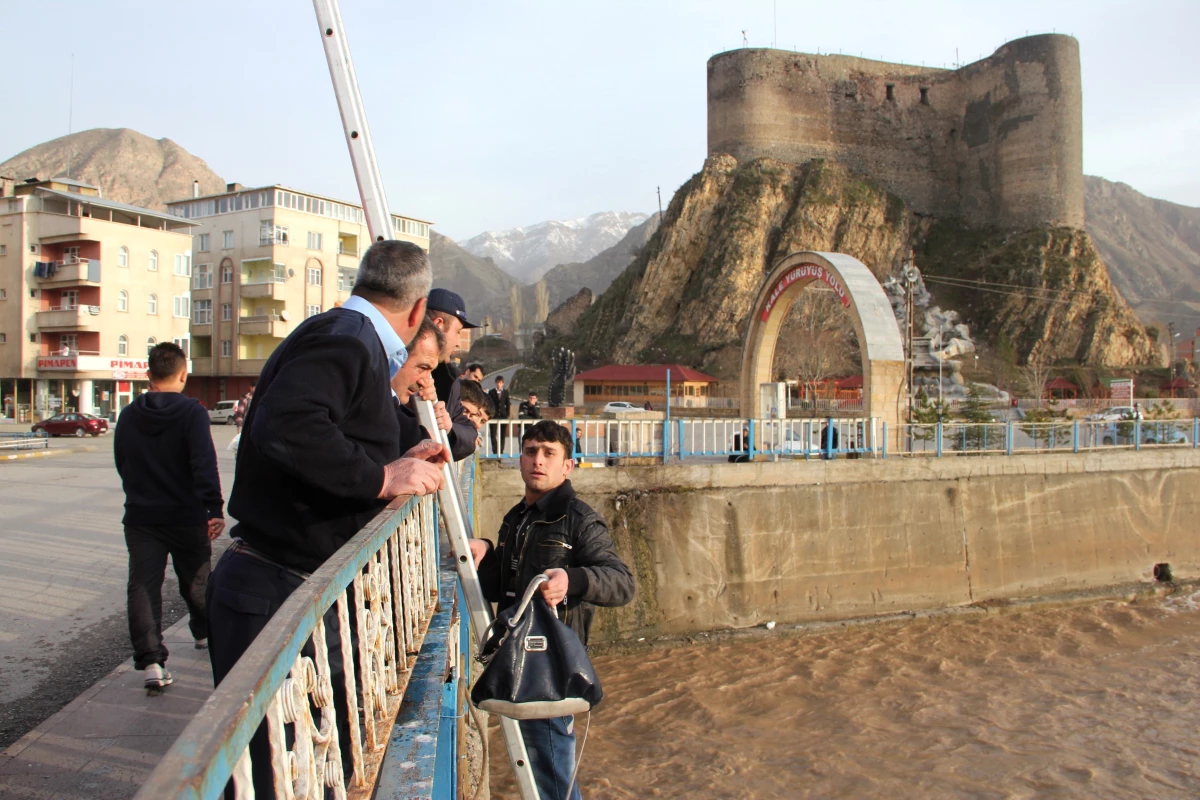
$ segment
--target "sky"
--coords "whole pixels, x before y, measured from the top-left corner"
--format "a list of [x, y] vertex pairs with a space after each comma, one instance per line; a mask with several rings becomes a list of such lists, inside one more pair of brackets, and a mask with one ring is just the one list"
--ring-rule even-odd
[[[701, 168], [706, 152], [706, 60], [716, 53], [748, 44], [811, 52], [841, 52], [889, 61], [944, 66], [979, 60], [1009, 40], [1033, 33], [1070, 33], [1082, 44], [1085, 173], [1124, 182], [1145, 194], [1200, 207], [1200, 46], [1200, 2], [1025, 2], [956, 2], [747, 0], [678, 2], [607, 0], [416, 2], [410, 0], [341, 0], [341, 8], [391, 211], [434, 221], [435, 229], [460, 241], [481, 232], [606, 211], [654, 211], [660, 186], [664, 208], [677, 188]], [[0, 0], [10, 53], [0, 91], [4, 109], [36, 109], [36, 113], [8, 113], [0, 130], [0, 160], [72, 130], [125, 127], [179, 143], [228, 181], [252, 185], [280, 184], [357, 202], [357, 192], [312, 6], [302, 0], [207, 0], [199, 3], [74, 0]]]

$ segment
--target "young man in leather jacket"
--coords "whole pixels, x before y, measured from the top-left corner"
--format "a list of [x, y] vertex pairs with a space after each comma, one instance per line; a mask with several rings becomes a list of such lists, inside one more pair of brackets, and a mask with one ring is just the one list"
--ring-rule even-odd
[[[532, 578], [543, 573], [549, 578], [539, 589], [549, 604], [555, 607], [560, 619], [575, 631], [586, 646], [596, 606], [623, 606], [631, 601], [635, 588], [634, 576], [616, 552], [604, 518], [576, 496], [568, 478], [574, 466], [570, 430], [553, 421], [543, 420], [529, 427], [522, 435], [520, 465], [526, 495], [504, 518], [495, 543], [480, 538], [470, 542], [485, 597], [503, 609], [518, 601]], [[575, 764], [573, 721], [571, 717], [541, 720], [522, 720], [520, 725], [542, 800], [566, 800]], [[577, 785], [569, 795], [574, 800], [580, 796]]]

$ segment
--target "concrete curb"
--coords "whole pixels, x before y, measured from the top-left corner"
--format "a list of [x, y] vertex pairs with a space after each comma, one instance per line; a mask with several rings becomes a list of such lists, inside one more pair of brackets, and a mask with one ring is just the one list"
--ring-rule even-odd
[[49, 449], [34, 452], [0, 455], [0, 463], [5, 463], [28, 459], [41, 458], [68, 453], [94, 452], [97, 448], [91, 446], [73, 449], [59, 449], [55, 450]]
[[[31, 744], [42, 738], [45, 734], [74, 713], [96, 695], [113, 683], [123, 674], [133, 669], [133, 659], [129, 658], [111, 672], [86, 689], [62, 708], [19, 739], [11, 744], [3, 751], [3, 755], [15, 758]], [[183, 618], [162, 633], [164, 641], [169, 639], [181, 629], [185, 629], [189, 621], [189, 616], [185, 614]]]

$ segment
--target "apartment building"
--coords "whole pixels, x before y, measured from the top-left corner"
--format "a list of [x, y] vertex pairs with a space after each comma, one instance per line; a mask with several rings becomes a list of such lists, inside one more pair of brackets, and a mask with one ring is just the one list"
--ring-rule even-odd
[[[234, 183], [222, 194], [184, 199], [167, 204], [170, 215], [194, 223], [192, 248], [194, 255], [191, 298], [192, 375], [187, 391], [211, 408], [217, 401], [240, 397], [253, 384], [275, 347], [304, 319], [338, 305], [350, 296], [361, 255], [371, 243], [361, 206], [277, 185], [250, 188]], [[430, 221], [393, 215], [394, 236], [429, 248]]]
[[68, 409], [112, 417], [146, 387], [147, 349], [160, 341], [174, 341], [189, 349], [192, 222], [166, 213], [106, 200], [96, 187], [63, 178], [20, 182], [0, 177], [0, 395], [4, 420], [31, 422]]

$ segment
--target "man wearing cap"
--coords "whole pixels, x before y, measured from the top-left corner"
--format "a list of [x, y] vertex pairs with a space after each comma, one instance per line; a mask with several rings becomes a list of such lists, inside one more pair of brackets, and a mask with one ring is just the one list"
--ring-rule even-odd
[[446, 289], [436, 288], [429, 292], [427, 303], [427, 315], [445, 336], [445, 346], [441, 355], [441, 362], [432, 374], [439, 400], [444, 402], [451, 418], [452, 426], [448, 436], [454, 460], [460, 461], [474, 454], [478, 430], [463, 410], [457, 378], [449, 363], [450, 355], [456, 348], [461, 330], [480, 327], [468, 320], [463, 299], [460, 295]]

